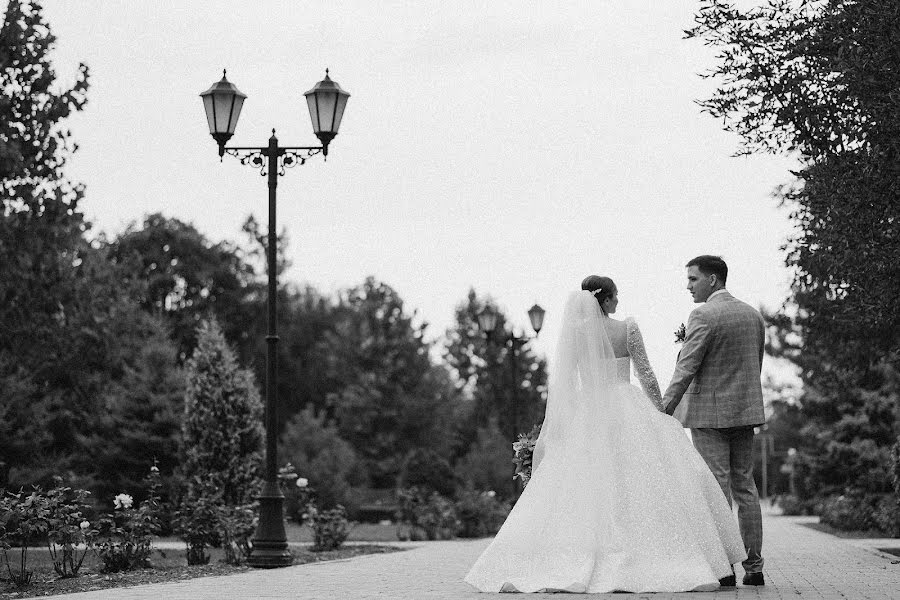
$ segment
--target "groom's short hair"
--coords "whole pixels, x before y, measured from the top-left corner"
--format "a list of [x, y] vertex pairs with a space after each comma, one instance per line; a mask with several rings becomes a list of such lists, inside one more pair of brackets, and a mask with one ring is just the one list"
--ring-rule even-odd
[[727, 282], [728, 268], [726, 263], [720, 256], [706, 255], [701, 255], [689, 261], [686, 265], [686, 267], [696, 266], [705, 276], [716, 275], [723, 285]]

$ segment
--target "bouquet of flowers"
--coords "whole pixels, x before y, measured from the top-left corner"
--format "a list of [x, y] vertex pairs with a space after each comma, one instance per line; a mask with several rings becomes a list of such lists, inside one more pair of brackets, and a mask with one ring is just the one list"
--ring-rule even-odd
[[521, 478], [524, 487], [531, 478], [532, 466], [532, 460], [535, 444], [541, 431], [541, 425], [537, 423], [528, 434], [520, 433], [517, 441], [513, 443], [514, 456], [513, 461], [516, 466], [516, 470], [514, 478]]
[[683, 322], [674, 332], [675, 338], [675, 343], [678, 344], [684, 343], [686, 335], [686, 328]]

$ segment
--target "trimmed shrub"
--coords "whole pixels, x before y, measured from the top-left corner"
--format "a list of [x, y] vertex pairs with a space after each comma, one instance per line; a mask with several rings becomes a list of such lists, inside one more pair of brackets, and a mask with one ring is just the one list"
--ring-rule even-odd
[[510, 504], [499, 499], [494, 491], [486, 491], [464, 490], [459, 496], [455, 504], [456, 514], [460, 524], [457, 536], [465, 538], [475, 538], [493, 535], [500, 529], [511, 509]]
[[788, 516], [795, 516], [812, 514], [812, 508], [808, 502], [802, 500], [795, 495], [786, 494], [778, 497], [777, 502], [778, 506], [782, 509], [782, 514]]
[[208, 564], [211, 557], [207, 549], [220, 545], [220, 537], [218, 527], [218, 513], [220, 505], [220, 498], [211, 494], [200, 494], [194, 498], [186, 498], [176, 513], [175, 521], [175, 529], [178, 535], [186, 543], [186, 557], [188, 565], [201, 565]]
[[874, 508], [872, 516], [872, 521], [876, 529], [891, 537], [900, 538], [900, 502], [895, 494], [885, 494], [877, 503]]
[[314, 541], [311, 550], [315, 552], [334, 550], [340, 548], [353, 526], [347, 519], [347, 513], [345, 508], [339, 505], [332, 509], [320, 510], [310, 503], [307, 508], [304, 518], [313, 531]]
[[[296, 474], [310, 482], [314, 482], [316, 504], [322, 508], [333, 508], [339, 504], [345, 506], [352, 514], [356, 507], [351, 490], [353, 485], [364, 478], [358, 458], [352, 446], [340, 437], [335, 427], [321, 414], [317, 415], [308, 405], [304, 410], [294, 416], [287, 422], [279, 440], [279, 457], [292, 465]], [[288, 493], [289, 486], [284, 486], [286, 495], [286, 514], [299, 522], [302, 518], [306, 503], [293, 500], [299, 491], [295, 488]]]
[[457, 462], [455, 470], [456, 475], [466, 488], [482, 490], [494, 490], [503, 495], [509, 495], [512, 485], [512, 479], [514, 475], [512, 440], [507, 439], [498, 429], [495, 422], [491, 421], [487, 427], [479, 428], [477, 438], [467, 453]]
[[401, 474], [401, 488], [408, 488], [414, 487], [435, 492], [442, 496], [451, 497], [455, 495], [458, 479], [446, 458], [431, 449], [420, 448], [411, 451], [407, 456]]
[[402, 540], [440, 540], [453, 538], [460, 527], [454, 503], [450, 500], [436, 492], [423, 488], [414, 487], [398, 490], [397, 494], [400, 507], [397, 512], [398, 528], [398, 538]]

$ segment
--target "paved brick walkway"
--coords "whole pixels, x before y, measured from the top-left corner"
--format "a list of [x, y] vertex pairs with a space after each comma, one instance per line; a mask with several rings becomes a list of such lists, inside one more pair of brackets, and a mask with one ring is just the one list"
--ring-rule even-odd
[[[478, 593], [462, 582], [463, 576], [489, 540], [411, 543], [406, 551], [384, 555], [371, 555], [338, 562], [312, 564], [267, 571], [254, 571], [235, 575], [66, 595], [71, 600], [155, 599], [176, 600], [281, 599], [385, 599], [408, 600], [439, 599], [483, 599], [492, 595]], [[900, 558], [877, 551], [878, 547], [900, 547], [900, 540], [864, 541], [839, 539], [801, 525], [807, 519], [766, 514], [764, 518], [766, 570], [767, 585], [762, 588], [742, 587], [711, 593], [597, 595], [592, 597], [633, 599], [648, 598], [654, 600], [700, 598], [706, 599], [782, 599], [789, 598], [871, 600], [900, 599], [900, 563]], [[528, 598], [547, 598], [549, 594], [539, 594]]]

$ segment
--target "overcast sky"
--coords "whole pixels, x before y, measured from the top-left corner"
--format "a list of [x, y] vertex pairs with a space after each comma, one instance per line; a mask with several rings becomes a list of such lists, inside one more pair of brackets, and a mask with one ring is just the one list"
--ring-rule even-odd
[[69, 174], [87, 185], [83, 208], [97, 229], [112, 235], [152, 211], [192, 223], [209, 239], [243, 241], [239, 227], [249, 214], [266, 223], [267, 180], [229, 156], [220, 164], [198, 96], [228, 68], [228, 78], [248, 96], [232, 144], [264, 146], [274, 126], [283, 145], [316, 145], [302, 94], [329, 72], [352, 96], [326, 163], [318, 157], [280, 177], [278, 219], [290, 238], [288, 279], [330, 292], [359, 283], [370, 274], [391, 285], [429, 325], [432, 339], [443, 334], [470, 287], [493, 296], [522, 328], [528, 325], [526, 310], [536, 301], [548, 311], [537, 349], [552, 358], [563, 301], [588, 273], [613, 276], [620, 290], [620, 317], [635, 315], [643, 331], [650, 358], [664, 385], [672, 374], [676, 352], [672, 332], [694, 308], [685, 286], [684, 262], [701, 253], [721, 254], [730, 265], [729, 290], [754, 306], [778, 307], [788, 291], [789, 276], [779, 248], [792, 228], [772, 196], [774, 187], [790, 180], [791, 160], [774, 157], [733, 158], [740, 141], [694, 103], [713, 88], [697, 75], [714, 64], [713, 52], [683, 35], [699, 3], [695, 0], [599, 0], [560, 3], [486, 2], [312, 2], [45, 0], [45, 14], [58, 38], [55, 62], [61, 81], [72, 81], [80, 60], [92, 69], [88, 106], [69, 122], [80, 149], [69, 165]]

